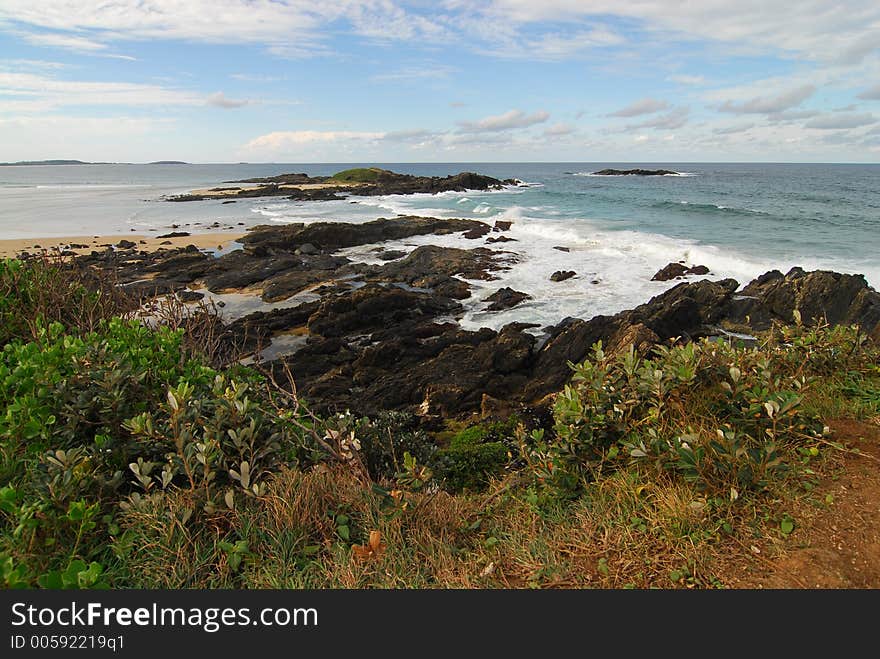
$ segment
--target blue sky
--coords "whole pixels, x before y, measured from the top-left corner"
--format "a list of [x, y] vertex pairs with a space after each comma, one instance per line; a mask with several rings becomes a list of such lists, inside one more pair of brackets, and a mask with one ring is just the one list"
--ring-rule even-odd
[[700, 2], [580, 0], [410, 0], [340, 0], [331, 4], [290, 0], [1, 0], [0, 5], [0, 161], [58, 158], [142, 162], [165, 158], [201, 162], [700, 161], [787, 161], [880, 162], [880, 4], [874, 0], [777, 2], [704, 0]]

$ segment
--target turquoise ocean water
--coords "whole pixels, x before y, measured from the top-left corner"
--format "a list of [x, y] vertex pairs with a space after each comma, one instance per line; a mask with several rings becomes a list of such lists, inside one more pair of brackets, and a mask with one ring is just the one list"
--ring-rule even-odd
[[[0, 238], [85, 235], [161, 231], [175, 224], [194, 232], [207, 231], [214, 221], [226, 226], [319, 221], [365, 221], [398, 213], [513, 221], [509, 235], [517, 241], [494, 246], [511, 252], [509, 269], [498, 273], [499, 281], [476, 283], [475, 301], [503, 284], [530, 293], [535, 299], [503, 314], [485, 314], [475, 302], [462, 320], [464, 325], [497, 327], [512, 319], [551, 324], [567, 316], [589, 317], [634, 306], [674, 284], [649, 281], [654, 272], [672, 260], [709, 266], [712, 278], [735, 277], [741, 284], [770, 269], [786, 270], [795, 265], [864, 274], [871, 286], [880, 287], [880, 165], [810, 164], [604, 163], [508, 163], [378, 164], [394, 171], [425, 175], [446, 175], [468, 170], [528, 182], [528, 186], [495, 191], [358, 198], [326, 202], [294, 202], [283, 199], [244, 200], [225, 205], [217, 201], [167, 204], [161, 197], [232, 180], [290, 172], [327, 175], [356, 164], [90, 165], [0, 167]], [[605, 167], [671, 169], [684, 175], [655, 177], [597, 177], [589, 174]], [[439, 239], [439, 243], [471, 248], [483, 243], [455, 236]], [[565, 282], [548, 281], [554, 270], [575, 270], [579, 276]], [[349, 249], [350, 257], [367, 262], [373, 258], [368, 248]], [[393, 246], [408, 249], [438, 238], [414, 238]]]

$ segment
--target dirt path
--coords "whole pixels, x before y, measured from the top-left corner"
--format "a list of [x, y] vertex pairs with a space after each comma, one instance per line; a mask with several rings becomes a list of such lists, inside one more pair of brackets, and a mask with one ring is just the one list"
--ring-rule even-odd
[[750, 555], [739, 570], [734, 570], [727, 584], [734, 588], [880, 589], [880, 424], [845, 420], [829, 423], [834, 433], [832, 439], [871, 457], [864, 457], [850, 453], [843, 454], [841, 466], [830, 476], [819, 482], [811, 501], [804, 499], [790, 513], [796, 524], [795, 530], [786, 538], [751, 546], [746, 553]]

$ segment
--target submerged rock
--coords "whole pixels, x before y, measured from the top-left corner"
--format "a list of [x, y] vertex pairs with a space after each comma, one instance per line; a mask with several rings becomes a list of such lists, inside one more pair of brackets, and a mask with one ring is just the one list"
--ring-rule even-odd
[[555, 271], [550, 277], [551, 281], [560, 282], [571, 278], [576, 275], [576, 271]]

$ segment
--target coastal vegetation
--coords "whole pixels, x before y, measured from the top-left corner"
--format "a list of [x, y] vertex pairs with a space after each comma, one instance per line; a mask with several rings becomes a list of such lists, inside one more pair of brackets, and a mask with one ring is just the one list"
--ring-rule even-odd
[[146, 323], [133, 315], [141, 302], [90, 270], [58, 260], [0, 261], [0, 581], [6, 588], [434, 588], [505, 587], [720, 588], [754, 584], [745, 565], [764, 564], [805, 532], [811, 515], [836, 505], [826, 486], [861, 449], [834, 431], [841, 421], [875, 424], [880, 412], [880, 351], [856, 325], [805, 322], [796, 311], [788, 324], [773, 323], [754, 340], [705, 338], [684, 342], [673, 339], [642, 351], [636, 341], [611, 347], [597, 340], [546, 404], [545, 415], [522, 405], [488, 419], [459, 414], [428, 426], [406, 411], [383, 411], [368, 417], [343, 412], [316, 414], [288, 371], [238, 364], [217, 341], [205, 341], [217, 321], [207, 306], [188, 316], [164, 314]]

